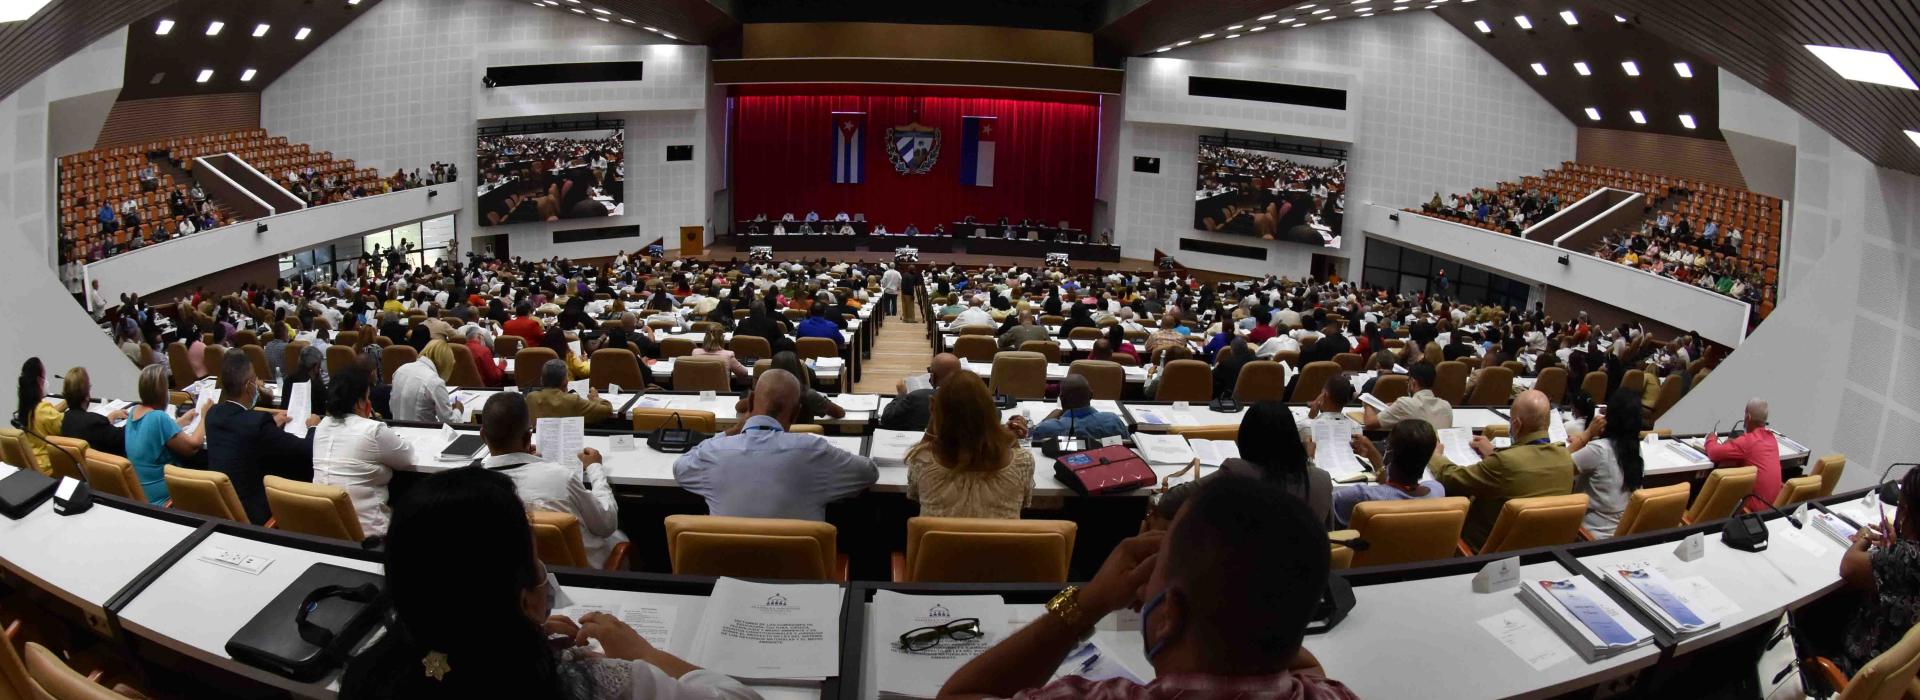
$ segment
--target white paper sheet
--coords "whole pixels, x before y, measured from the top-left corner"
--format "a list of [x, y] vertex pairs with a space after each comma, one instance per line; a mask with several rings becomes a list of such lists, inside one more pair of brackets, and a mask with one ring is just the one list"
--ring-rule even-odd
[[1156, 464], [1188, 464], [1196, 458], [1195, 452], [1185, 438], [1179, 435], [1144, 433], [1135, 433], [1134, 439], [1139, 451], [1148, 462]]
[[723, 577], [715, 583], [687, 660], [699, 666], [744, 679], [822, 680], [839, 674], [840, 635], [839, 628], [844, 591], [836, 584], [764, 584]]
[[1705, 578], [1701, 576], [1694, 576], [1671, 581], [1675, 591], [1687, 604], [1691, 608], [1700, 613], [1716, 619], [1724, 620], [1741, 611], [1741, 607]]
[[831, 397], [831, 401], [846, 411], [851, 412], [869, 412], [878, 410], [879, 395], [871, 394], [842, 394]]
[[1188, 441], [1196, 458], [1202, 466], [1218, 467], [1227, 459], [1240, 457], [1236, 442], [1229, 440], [1216, 440], [1194, 439]]
[[579, 380], [571, 381], [567, 384], [568, 391], [584, 397], [588, 395], [591, 388], [589, 379], [583, 379]]
[[[883, 697], [932, 698], [951, 675], [963, 665], [1005, 637], [1008, 630], [1006, 604], [998, 595], [963, 596], [907, 595], [883, 590], [875, 592], [868, 612], [871, 622], [869, 638], [882, 657], [875, 664], [878, 670], [876, 686]], [[910, 652], [899, 644], [900, 635], [920, 628], [941, 626], [965, 618], [979, 619], [980, 637], [970, 640], [940, 639], [936, 647]]]
[[1551, 413], [1549, 428], [1549, 433], [1548, 437], [1551, 442], [1558, 443], [1565, 443], [1568, 439], [1568, 435], [1562, 415], [1561, 411], [1554, 409]]
[[1352, 451], [1351, 439], [1354, 423], [1344, 419], [1332, 420], [1315, 420], [1310, 423], [1315, 446], [1314, 464], [1324, 470], [1336, 481], [1356, 475], [1366, 471]]
[[1522, 609], [1511, 609], [1505, 612], [1479, 620], [1477, 624], [1536, 671], [1551, 667], [1573, 657], [1572, 650], [1551, 630]]
[[877, 466], [889, 467], [899, 467], [904, 466], [905, 455], [910, 448], [921, 440], [924, 434], [919, 431], [903, 431], [876, 429], [873, 434], [868, 456], [875, 461]]
[[[558, 614], [564, 615], [578, 622], [582, 616], [594, 612], [606, 613], [620, 619], [635, 630], [655, 648], [666, 649], [670, 647], [672, 639], [671, 633], [677, 618], [678, 607], [670, 605], [611, 606], [596, 604], [581, 604], [554, 611]], [[595, 639], [590, 646], [594, 651], [600, 651], [598, 643]]]
[[579, 455], [584, 445], [584, 418], [578, 416], [561, 418], [541, 418], [536, 421], [535, 442], [542, 458], [571, 467], [580, 467]]
[[1478, 463], [1482, 458], [1471, 448], [1472, 428], [1449, 428], [1436, 431], [1444, 450], [1444, 454], [1447, 459], [1457, 465], [1469, 465]]
[[285, 404], [288, 421], [283, 427], [286, 432], [297, 437], [305, 437], [308, 430], [307, 421], [311, 414], [311, 381], [304, 381], [291, 384]]

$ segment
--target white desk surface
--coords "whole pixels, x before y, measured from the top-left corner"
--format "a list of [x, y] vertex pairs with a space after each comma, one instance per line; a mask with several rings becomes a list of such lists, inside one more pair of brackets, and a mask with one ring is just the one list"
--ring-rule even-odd
[[1644, 462], [1643, 473], [1648, 476], [1693, 472], [1712, 468], [1712, 462], [1708, 460], [1694, 460], [1681, 455], [1670, 447], [1679, 441], [1662, 439], [1652, 442], [1641, 442], [1641, 454]]
[[[576, 604], [589, 604], [617, 607], [625, 606], [634, 607], [647, 605], [676, 607], [670, 643], [663, 650], [683, 659], [687, 659], [708, 598], [703, 596], [589, 588], [562, 585], [566, 595]], [[746, 684], [768, 700], [810, 700], [822, 697], [819, 687]]]
[[[879, 473], [879, 479], [869, 490], [876, 492], [902, 492], [906, 490], [909, 470], [903, 461], [907, 451], [922, 439], [924, 433], [919, 431], [875, 430], [867, 456], [874, 461]], [[1053, 458], [1046, 457], [1039, 447], [1027, 447], [1034, 461], [1032, 496], [1037, 497], [1069, 497], [1078, 495], [1053, 477]], [[1186, 464], [1149, 464], [1156, 476], [1155, 488], [1161, 479], [1186, 468]]]
[[[1244, 403], [1240, 410], [1230, 413], [1212, 411], [1206, 402], [1190, 403], [1183, 408], [1176, 404], [1126, 404], [1127, 416], [1136, 429], [1143, 432], [1164, 432], [1172, 425], [1187, 427], [1239, 426], [1248, 405]], [[1292, 410], [1296, 421], [1305, 421], [1308, 410], [1303, 406], [1292, 406]], [[1149, 414], [1167, 419], [1167, 425], [1150, 422], [1147, 418]]]
[[[1070, 364], [1060, 363], [1048, 363], [1046, 371], [1046, 381], [1061, 381], [1067, 377]], [[983, 378], [989, 378], [992, 373], [992, 363], [977, 363], [961, 359], [961, 368], [970, 371]], [[1144, 384], [1147, 379], [1146, 369], [1141, 367], [1123, 367], [1125, 377], [1124, 382], [1131, 384]]]
[[[220, 658], [231, 658], [224, 648], [229, 638], [314, 563], [325, 563], [381, 574], [384, 568], [378, 563], [333, 556], [215, 532], [167, 570], [120, 612], [119, 618]], [[217, 548], [270, 558], [272, 562], [259, 575], [251, 574], [200, 560], [201, 556]]]
[[[1124, 666], [1139, 678], [1151, 681], [1155, 676], [1154, 669], [1146, 658], [1140, 640], [1137, 614], [1122, 613], [1111, 615], [1097, 623], [1091, 640], [1102, 648], [1103, 652], [1110, 653]], [[874, 652], [893, 642], [906, 630], [886, 627], [886, 622], [873, 616], [873, 604], [867, 603], [865, 639], [857, 697], [864, 699], [879, 698], [877, 683], [877, 661], [881, 655]], [[1042, 604], [1009, 604], [1005, 606], [1008, 615], [1008, 634], [1015, 632], [1046, 612]]]
[[193, 532], [195, 528], [130, 512], [98, 503], [84, 513], [65, 517], [54, 513], [51, 498], [21, 520], [0, 519], [0, 559], [16, 571], [35, 577], [95, 608], [103, 605], [152, 563]]
[[1821, 551], [1817, 556], [1783, 539], [1782, 532], [1795, 530], [1783, 517], [1768, 521], [1770, 546], [1764, 552], [1752, 553], [1729, 548], [1721, 542], [1718, 532], [1705, 533], [1705, 556], [1692, 562], [1682, 561], [1673, 554], [1680, 542], [1671, 541], [1645, 547], [1580, 557], [1582, 563], [1598, 575], [1603, 567], [1636, 562], [1651, 562], [1665, 572], [1670, 580], [1700, 575], [1741, 608], [1723, 619], [1719, 628], [1681, 640], [1675, 654], [1684, 654], [1761, 625], [1774, 623], [1782, 614], [1839, 587], [1839, 564], [1845, 547], [1809, 526], [1800, 530], [1806, 541], [1814, 543]]
[[[678, 487], [673, 472], [673, 464], [682, 455], [657, 452], [647, 447], [643, 437], [635, 437], [635, 448], [630, 451], [613, 451], [610, 445], [611, 437], [602, 435], [586, 435], [583, 444], [601, 452], [610, 483], [619, 486], [641, 486]], [[413, 471], [432, 473], [466, 466], [471, 460], [441, 461], [436, 458], [444, 444], [439, 437], [437, 428], [394, 427], [395, 432], [416, 445]], [[843, 450], [859, 454], [863, 437], [830, 435], [824, 438]], [[477, 431], [460, 431], [464, 434], [477, 434]], [[900, 481], [904, 488], [904, 473]]]
[[1490, 425], [1507, 425], [1510, 421], [1491, 409], [1483, 408], [1462, 408], [1456, 407], [1453, 411], [1453, 425], [1457, 428], [1465, 427], [1475, 429], [1480, 429]]
[[[1305, 646], [1320, 660], [1329, 677], [1341, 681], [1362, 698], [1472, 698], [1549, 697], [1653, 665], [1661, 653], [1653, 643], [1600, 662], [1587, 663], [1569, 648], [1566, 659], [1538, 672], [1478, 625], [1479, 620], [1511, 610], [1521, 610], [1537, 626], [1547, 625], [1518, 599], [1516, 588], [1483, 595], [1471, 592], [1472, 573], [1430, 579], [1354, 587], [1356, 606], [1330, 633], [1306, 636]], [[1521, 567], [1521, 579], [1568, 577], [1569, 573], [1557, 563], [1549, 561]], [[1392, 659], [1390, 671], [1380, 664]]]
[[[1002, 423], [1016, 414], [1025, 416], [1031, 424], [1037, 423], [1059, 407], [1057, 402], [1033, 400], [1023, 400], [1017, 402], [1014, 408], [1000, 411]], [[1121, 409], [1119, 401], [1109, 400], [1092, 400], [1091, 405], [1095, 410], [1114, 414], [1125, 418], [1125, 414]], [[885, 409], [894, 399], [889, 396], [880, 396], [875, 414], [883, 413]]]

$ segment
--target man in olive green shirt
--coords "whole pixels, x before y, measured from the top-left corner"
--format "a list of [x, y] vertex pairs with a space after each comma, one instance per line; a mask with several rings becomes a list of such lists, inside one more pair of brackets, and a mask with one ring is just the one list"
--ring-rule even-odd
[[1000, 335], [997, 343], [1000, 350], [1020, 350], [1023, 344], [1030, 341], [1051, 341], [1052, 337], [1046, 328], [1037, 324], [1034, 315], [1030, 310], [1021, 313], [1019, 323]]
[[1575, 473], [1571, 455], [1564, 445], [1549, 442], [1547, 438], [1551, 403], [1543, 392], [1529, 390], [1516, 397], [1510, 409], [1510, 435], [1514, 436], [1511, 446], [1496, 451], [1491, 442], [1482, 436], [1473, 437], [1472, 448], [1484, 458], [1477, 463], [1465, 466], [1457, 465], [1443, 457], [1437, 460], [1432, 470], [1434, 478], [1444, 486], [1449, 495], [1465, 495], [1471, 497], [1471, 505], [1461, 538], [1477, 549], [1483, 544], [1506, 502], [1510, 499], [1570, 494], [1574, 483]]
[[547, 417], [584, 417], [586, 424], [591, 425], [610, 418], [612, 414], [612, 408], [609, 401], [600, 398], [596, 390], [589, 389], [589, 396], [584, 398], [567, 390], [568, 368], [564, 360], [548, 360], [542, 368], [542, 389], [526, 394], [526, 401], [530, 417], [535, 420]]

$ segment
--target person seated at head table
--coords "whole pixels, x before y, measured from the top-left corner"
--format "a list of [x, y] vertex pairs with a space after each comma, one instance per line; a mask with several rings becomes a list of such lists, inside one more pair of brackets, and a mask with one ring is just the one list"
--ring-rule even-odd
[[810, 211], [806, 214], [805, 221], [808, 222], [816, 222], [820, 220], [819, 214], [815, 211]]
[[548, 417], [583, 417], [589, 426], [609, 419], [613, 414], [613, 408], [608, 400], [601, 397], [596, 389], [589, 387], [585, 398], [573, 393], [568, 388], [568, 368], [563, 360], [549, 360], [541, 366], [540, 389], [526, 394], [526, 403], [533, 419]]
[[515, 482], [515, 490], [528, 510], [568, 513], [579, 519], [588, 560], [597, 566], [607, 559], [617, 544], [629, 541], [619, 529], [618, 508], [600, 452], [586, 447], [576, 456], [579, 468], [564, 467], [561, 455], [542, 456], [533, 443], [535, 424], [525, 396], [511, 392], [501, 392], [488, 400], [481, 417], [481, 435], [487, 446], [489, 456], [476, 461], [475, 465], [506, 475]]
[[937, 223], [930, 235], [939, 236], [943, 236], [947, 235], [946, 231], [944, 228], [944, 224], [939, 224]]
[[208, 409], [205, 420], [205, 444], [208, 468], [227, 475], [250, 521], [256, 525], [266, 523], [272, 516], [266, 497], [263, 481], [265, 475], [270, 474], [297, 481], [311, 481], [312, 450], [307, 429], [318, 423], [319, 415], [310, 415], [297, 437], [284, 429], [290, 419], [286, 411], [255, 411], [266, 385], [256, 376], [250, 359], [244, 353], [231, 353], [223, 357], [221, 368], [222, 401]]
[[1576, 469], [1565, 445], [1551, 443], [1547, 437], [1551, 405], [1544, 394], [1534, 389], [1516, 395], [1509, 410], [1511, 446], [1496, 450], [1488, 437], [1474, 436], [1471, 447], [1483, 460], [1471, 465], [1456, 465], [1443, 454], [1432, 464], [1432, 474], [1450, 494], [1469, 497], [1473, 500], [1461, 538], [1476, 549], [1484, 542], [1506, 501], [1515, 498], [1566, 495], [1572, 492]]
[[1436, 481], [1422, 478], [1427, 466], [1439, 452], [1437, 435], [1433, 427], [1425, 421], [1416, 418], [1398, 421], [1387, 438], [1388, 453], [1384, 458], [1371, 440], [1356, 432], [1352, 437], [1352, 446], [1356, 455], [1381, 468], [1376, 474], [1380, 483], [1363, 483], [1336, 487], [1332, 496], [1332, 506], [1336, 529], [1343, 529], [1349, 526], [1354, 506], [1365, 501], [1441, 498], [1446, 496], [1445, 487]]
[[932, 396], [941, 383], [961, 370], [958, 358], [950, 353], [939, 353], [932, 358], [925, 374], [911, 375], [898, 381], [895, 388], [895, 397], [886, 406], [882, 412], [879, 425], [880, 429], [907, 431], [926, 430], [930, 420]]
[[[591, 611], [575, 622], [551, 609], [560, 586], [535, 555], [532, 532], [513, 480], [497, 471], [467, 467], [430, 476], [396, 506], [386, 546], [385, 588], [392, 602], [395, 627], [348, 661], [340, 682], [342, 698], [423, 699], [482, 697], [572, 697], [599, 700], [643, 700], [656, 698], [751, 699], [760, 696], [727, 675], [701, 669], [655, 647], [615, 615]], [[600, 652], [588, 652], [589, 639], [600, 643]]]
[[725, 434], [708, 439], [674, 461], [674, 477], [684, 490], [704, 498], [712, 515], [823, 520], [826, 503], [862, 492], [879, 478], [872, 460], [836, 447], [821, 436], [787, 432], [801, 406], [802, 380], [784, 369], [769, 369], [756, 378], [749, 411]]
[[772, 235], [786, 235], [787, 231], [784, 223], [776, 223], [773, 228]]
[[[88, 410], [92, 400], [90, 375], [84, 367], [74, 367], [64, 377], [62, 396], [68, 409], [60, 413], [61, 420], [57, 434], [87, 442], [89, 450], [120, 456], [125, 454], [124, 433], [116, 424], [125, 420], [128, 415], [127, 409], [118, 409], [103, 416]], [[25, 437], [28, 441], [39, 442], [34, 437]]]
[[920, 232], [916, 224], [910, 222], [904, 230], [902, 235], [920, 235]]
[[786, 222], [791, 222], [795, 220], [794, 213], [788, 212], [782, 215], [781, 221]]
[[[1316, 659], [1302, 645], [1305, 629], [1322, 597], [1328, 573], [1327, 540], [1303, 503], [1274, 485], [1236, 476], [1205, 479], [1163, 532], [1155, 531], [1123, 541], [1084, 587], [1065, 589], [1039, 617], [958, 669], [939, 692], [942, 698], [1018, 697], [1039, 700], [1058, 698], [1269, 698], [1345, 700], [1358, 698], [1340, 682], [1326, 678]], [[1156, 680], [1144, 685], [1129, 677], [1095, 681], [1074, 674], [1049, 682], [1058, 666], [1101, 619], [1126, 607], [1139, 609], [1142, 641]]]
[[1768, 401], [1754, 397], [1747, 403], [1744, 413], [1745, 433], [1736, 438], [1721, 440], [1718, 434], [1710, 434], [1705, 438], [1706, 456], [1718, 467], [1751, 465], [1758, 468], [1758, 475], [1754, 487], [1754, 496], [1769, 504], [1774, 501], [1782, 486], [1782, 477], [1779, 444], [1768, 423], [1769, 413]]
[[1438, 372], [1432, 364], [1422, 361], [1408, 369], [1408, 395], [1396, 399], [1385, 412], [1379, 412], [1371, 406], [1363, 406], [1363, 420], [1367, 430], [1390, 430], [1401, 420], [1418, 419], [1426, 422], [1436, 430], [1452, 428], [1452, 404], [1433, 395], [1432, 386]]
[[1036, 441], [1065, 436], [1091, 441], [1107, 437], [1124, 436], [1127, 432], [1126, 423], [1120, 416], [1107, 412], [1099, 411], [1092, 406], [1093, 394], [1091, 386], [1085, 377], [1080, 375], [1069, 375], [1059, 382], [1059, 407], [1028, 430], [1024, 417], [1015, 415], [1007, 426], [1015, 432]]
[[1019, 519], [1023, 507], [1031, 504], [1034, 463], [1032, 454], [1018, 443], [1019, 429], [998, 424], [999, 412], [981, 379], [962, 375], [934, 390], [932, 418], [921, 441], [909, 449], [904, 459], [909, 470], [907, 497], [920, 503], [921, 516]]

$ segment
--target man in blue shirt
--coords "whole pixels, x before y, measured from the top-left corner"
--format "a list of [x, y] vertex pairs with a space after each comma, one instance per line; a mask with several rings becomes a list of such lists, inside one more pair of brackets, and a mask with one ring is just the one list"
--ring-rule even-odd
[[1352, 444], [1356, 454], [1385, 469], [1378, 475], [1381, 483], [1365, 483], [1337, 488], [1332, 495], [1332, 508], [1336, 527], [1345, 528], [1350, 524], [1353, 510], [1357, 504], [1368, 501], [1442, 498], [1447, 495], [1444, 487], [1435, 480], [1421, 478], [1436, 452], [1437, 434], [1429, 422], [1419, 419], [1406, 419], [1397, 423], [1387, 438], [1388, 456], [1384, 460], [1373, 443], [1358, 432], [1353, 435]]
[[825, 504], [860, 493], [877, 481], [878, 472], [872, 460], [836, 447], [821, 436], [787, 432], [802, 395], [801, 382], [786, 370], [772, 369], [762, 373], [755, 383], [750, 413], [727, 434], [708, 439], [674, 462], [674, 476], [682, 488], [705, 499], [712, 516], [781, 518], [823, 521]]
[[795, 331], [796, 338], [818, 337], [831, 339], [837, 346], [843, 346], [844, 340], [839, 327], [832, 321], [825, 317], [825, 311], [829, 306], [816, 301], [811, 306], [809, 310], [809, 316], [798, 324]]
[[1061, 381], [1059, 393], [1060, 409], [1056, 409], [1046, 418], [1031, 428], [1030, 437], [1035, 440], [1047, 439], [1068, 434], [1070, 429], [1072, 437], [1090, 440], [1123, 435], [1127, 432], [1125, 421], [1115, 414], [1096, 410], [1090, 405], [1093, 397], [1091, 388], [1086, 378], [1080, 375], [1070, 375]]

